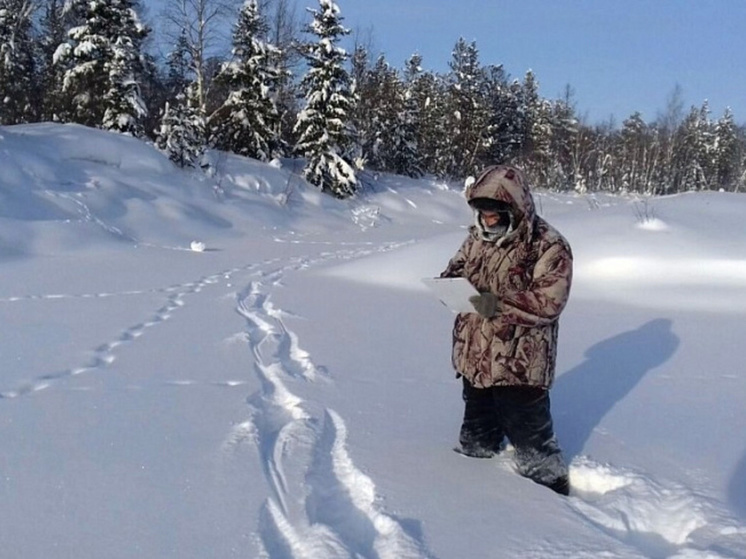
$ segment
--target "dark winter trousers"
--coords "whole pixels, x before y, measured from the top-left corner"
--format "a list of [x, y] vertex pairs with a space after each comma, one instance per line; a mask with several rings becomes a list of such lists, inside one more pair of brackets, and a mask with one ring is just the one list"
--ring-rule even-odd
[[460, 434], [460, 444], [465, 454], [478, 457], [487, 457], [499, 452], [503, 440], [506, 436], [515, 449], [516, 464], [520, 474], [566, 495], [569, 489], [567, 466], [563, 458], [553, 430], [548, 391], [540, 388], [515, 386], [499, 386], [488, 388], [475, 388], [464, 378], [463, 387], [463, 399], [465, 403], [465, 412]]

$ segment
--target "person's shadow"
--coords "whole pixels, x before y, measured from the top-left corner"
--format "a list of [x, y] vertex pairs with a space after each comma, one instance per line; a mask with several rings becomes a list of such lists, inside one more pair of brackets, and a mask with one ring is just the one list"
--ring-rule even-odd
[[660, 365], [670, 358], [678, 347], [680, 340], [672, 331], [672, 321], [667, 319], [655, 319], [634, 330], [623, 333], [595, 344], [586, 352], [584, 361], [572, 370], [558, 376], [551, 392], [553, 414], [558, 437], [568, 460], [580, 453], [594, 430], [614, 405], [624, 399], [648, 371]]
[[728, 497], [729, 503], [733, 511], [740, 515], [741, 517], [746, 518], [746, 454], [744, 454], [734, 471], [728, 487]]

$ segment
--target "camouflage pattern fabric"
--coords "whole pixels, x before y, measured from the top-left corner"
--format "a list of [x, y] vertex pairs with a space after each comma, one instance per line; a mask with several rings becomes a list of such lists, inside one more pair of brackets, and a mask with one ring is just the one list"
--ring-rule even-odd
[[462, 313], [457, 316], [454, 327], [452, 360], [456, 371], [477, 388], [496, 386], [534, 386], [549, 388], [554, 380], [558, 333], [558, 319], [568, 300], [572, 277], [572, 251], [564, 237], [536, 213], [533, 199], [524, 176], [518, 169], [508, 166], [494, 166], [486, 170], [465, 191], [467, 202], [476, 198], [490, 198], [511, 204], [514, 218], [514, 229], [495, 241], [485, 240], [477, 226], [472, 226], [466, 239], [440, 277], [465, 277], [481, 292], [492, 292], [500, 300], [496, 317], [486, 319], [475, 313]]

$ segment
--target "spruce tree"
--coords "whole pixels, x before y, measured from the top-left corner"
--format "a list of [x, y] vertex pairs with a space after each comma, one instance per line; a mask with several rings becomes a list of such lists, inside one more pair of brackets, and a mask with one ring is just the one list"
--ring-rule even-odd
[[523, 123], [524, 137], [520, 159], [520, 163], [528, 175], [531, 183], [537, 186], [549, 187], [549, 178], [552, 164], [551, 143], [551, 135], [552, 131], [550, 118], [551, 104], [540, 96], [538, 90], [539, 85], [533, 72], [529, 70], [525, 75], [521, 88], [521, 108]]
[[709, 119], [709, 107], [706, 102], [700, 107], [692, 107], [690, 111], [677, 130], [674, 140], [676, 146], [672, 163], [673, 190], [676, 192], [702, 190], [709, 188], [709, 172], [713, 164], [710, 154], [712, 138], [711, 125]]
[[618, 153], [616, 170], [619, 175], [619, 189], [626, 191], [641, 192], [649, 195], [654, 192], [653, 178], [657, 163], [657, 144], [655, 135], [644, 121], [640, 112], [635, 112], [623, 122], [618, 142]]
[[520, 84], [516, 82], [508, 83], [508, 78], [502, 66], [489, 66], [485, 69], [486, 103], [488, 113], [487, 122], [486, 147], [479, 166], [510, 163], [520, 152], [524, 139], [523, 122], [520, 110]]
[[384, 171], [415, 177], [422, 176], [422, 170], [417, 156], [416, 121], [417, 105], [396, 71], [380, 56], [375, 65], [370, 71], [368, 95], [373, 95], [373, 107], [365, 115], [370, 123], [370, 137], [371, 161], [374, 167]]
[[[140, 82], [143, 77], [142, 61], [140, 57], [139, 49], [135, 48], [131, 37], [121, 36], [115, 40], [112, 51], [112, 58], [109, 65], [109, 84], [104, 97], [104, 103], [105, 107], [102, 124], [103, 129], [124, 133], [138, 137], [144, 136], [143, 120], [147, 115], [147, 108], [141, 94], [141, 87]], [[135, 77], [135, 67], [138, 71], [138, 82]]]
[[0, 0], [0, 124], [14, 124], [32, 121], [34, 117], [34, 93], [36, 89], [34, 51], [31, 32], [32, 28], [33, 3], [29, 0]]
[[193, 74], [193, 65], [186, 34], [183, 30], [177, 39], [172, 51], [168, 55], [166, 61], [166, 74], [164, 82], [168, 101], [174, 100], [179, 95], [183, 95], [192, 80]]
[[587, 168], [585, 158], [593, 155], [583, 148], [586, 137], [579, 129], [572, 100], [572, 91], [568, 86], [564, 98], [549, 102], [549, 120], [551, 128], [550, 141], [550, 164], [548, 182], [547, 186], [561, 190], [568, 190], [572, 189], [580, 193], [585, 193], [588, 189], [589, 181], [594, 173], [592, 169]]
[[742, 172], [741, 163], [743, 155], [743, 145], [739, 143], [737, 128], [735, 124], [733, 114], [730, 108], [726, 108], [725, 112], [715, 125], [715, 171], [716, 175], [714, 183], [717, 188], [722, 188], [726, 190], [735, 190], [738, 185], [738, 180]]
[[397, 92], [400, 110], [397, 114], [398, 118], [394, 130], [392, 153], [389, 158], [391, 170], [395, 173], [417, 178], [421, 177], [424, 173], [418, 145], [417, 134], [419, 114], [419, 108], [415, 96], [406, 84], [402, 84], [397, 81]]
[[166, 103], [161, 120], [161, 124], [156, 136], [156, 146], [164, 153], [178, 166], [184, 168], [194, 168], [202, 166], [205, 153], [205, 132], [204, 119], [200, 108], [195, 85], [190, 85], [185, 93], [178, 94], [173, 101]]
[[445, 85], [439, 76], [431, 72], [422, 70], [422, 57], [416, 53], [406, 62], [405, 77], [409, 99], [416, 117], [414, 125], [419, 165], [423, 173], [428, 173], [443, 176], [445, 172], [441, 166], [442, 156], [447, 150], [449, 136], [446, 130], [446, 116]]
[[463, 178], [472, 173], [476, 163], [480, 158], [485, 149], [488, 124], [488, 115], [484, 93], [485, 78], [478, 59], [478, 51], [475, 42], [468, 44], [460, 38], [453, 50], [449, 74], [448, 119], [451, 138], [448, 161], [445, 169], [446, 175], [452, 178]]
[[414, 55], [405, 63], [404, 80], [400, 88], [400, 94], [402, 98], [402, 110], [399, 116], [399, 122], [396, 133], [394, 149], [393, 169], [395, 173], [403, 174], [414, 178], [418, 178], [425, 174], [423, 154], [419, 139], [422, 114], [422, 106], [415, 87], [416, 80], [421, 71], [421, 57]]
[[[356, 89], [358, 96], [355, 123], [359, 138], [363, 156], [368, 167], [381, 171], [390, 171], [388, 160], [393, 148], [392, 142], [398, 111], [396, 94], [392, 87], [392, 75], [393, 71], [381, 54], [372, 68], [366, 69], [361, 77], [360, 81], [356, 81]], [[356, 49], [356, 55], [360, 56], [360, 49]]]
[[59, 46], [56, 53], [57, 61], [65, 68], [63, 89], [67, 96], [66, 120], [135, 135], [142, 135], [142, 120], [146, 113], [145, 105], [140, 95], [139, 81], [143, 66], [141, 51], [143, 41], [149, 32], [140, 22], [134, 8], [134, 0], [105, 0], [94, 2], [83, 0], [70, 0], [65, 9], [74, 24], [68, 33], [68, 41]]
[[331, 0], [319, 0], [320, 10], [310, 10], [313, 15], [313, 20], [306, 30], [317, 38], [316, 42], [309, 43], [304, 46], [304, 56], [310, 68], [300, 83], [305, 96], [305, 106], [298, 116], [295, 129], [299, 137], [295, 151], [306, 159], [303, 175], [310, 183], [339, 198], [349, 197], [356, 192], [358, 184], [351, 158], [351, 150], [354, 145], [354, 133], [350, 126], [351, 111], [356, 103], [350, 76], [344, 66], [349, 55], [337, 45], [342, 37], [350, 32], [342, 26], [338, 6]]
[[272, 62], [279, 57], [274, 53], [277, 49], [263, 40], [268, 28], [259, 11], [256, 0], [247, 0], [240, 13], [233, 37], [233, 61], [224, 64], [216, 78], [216, 83], [228, 89], [230, 93], [220, 108], [210, 117], [208, 125], [211, 130], [211, 145], [219, 149], [266, 161], [282, 153], [280, 137], [280, 115], [275, 102], [275, 91], [282, 73]]

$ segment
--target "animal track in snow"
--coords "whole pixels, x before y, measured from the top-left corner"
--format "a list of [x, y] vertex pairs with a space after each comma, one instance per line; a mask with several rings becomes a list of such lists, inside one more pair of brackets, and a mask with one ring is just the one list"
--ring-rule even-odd
[[[116, 353], [123, 345], [130, 344], [139, 338], [149, 329], [170, 319], [175, 312], [184, 306], [186, 297], [200, 293], [205, 287], [230, 279], [235, 274], [268, 267], [281, 261], [277, 257], [258, 263], [253, 263], [236, 267], [206, 276], [200, 279], [162, 288], [116, 292], [83, 293], [79, 294], [67, 293], [35, 294], [16, 295], [0, 298], [0, 303], [10, 303], [15, 304], [27, 301], [70, 299], [89, 299], [123, 297], [133, 297], [149, 294], [167, 294], [166, 302], [148, 318], [123, 330], [116, 339], [100, 344], [91, 351], [92, 355], [89, 359], [80, 365], [58, 371], [42, 373], [12, 388], [0, 389], [0, 400], [20, 397], [44, 390], [66, 379], [85, 374], [100, 372], [110, 366], [116, 359]], [[392, 243], [381, 247], [367, 246], [362, 249], [347, 249], [336, 252], [328, 252], [321, 255], [320, 262], [335, 258], [345, 259], [395, 248], [401, 244]], [[290, 334], [288, 340], [288, 346], [294, 355], [301, 370], [309, 368], [309, 364], [304, 362], [303, 353], [297, 347], [297, 340]], [[291, 266], [297, 269], [302, 269], [310, 264], [306, 258], [297, 258]], [[264, 279], [274, 285], [282, 277], [281, 269], [273, 273], [279, 274], [275, 279], [270, 272]]]
[[0, 391], [0, 399], [12, 399], [44, 390], [66, 379], [81, 375], [103, 371], [116, 361], [117, 353], [121, 347], [134, 342], [148, 330], [171, 319], [174, 313], [183, 307], [188, 296], [200, 293], [205, 287], [218, 283], [221, 279], [228, 279], [235, 273], [252, 269], [256, 266], [252, 264], [240, 268], [236, 268], [204, 277], [199, 280], [157, 289], [143, 290], [134, 290], [116, 293], [52, 294], [41, 294], [10, 297], [0, 300], [0, 302], [15, 303], [32, 300], [83, 299], [131, 296], [158, 293], [167, 295], [165, 302], [145, 320], [124, 329], [116, 339], [100, 344], [91, 351], [91, 357], [80, 365], [58, 371], [41, 374], [12, 389]]

